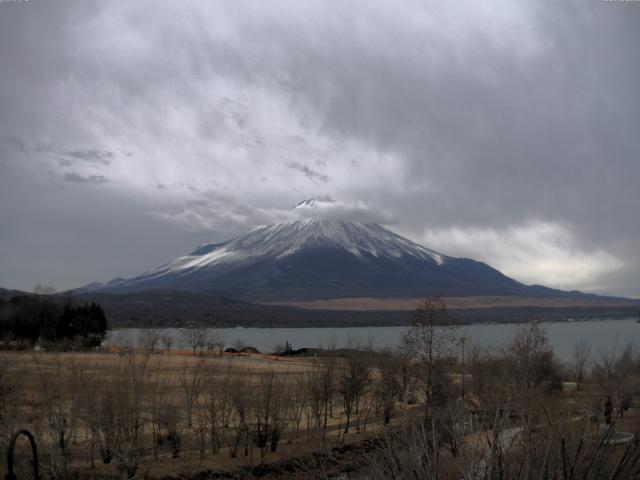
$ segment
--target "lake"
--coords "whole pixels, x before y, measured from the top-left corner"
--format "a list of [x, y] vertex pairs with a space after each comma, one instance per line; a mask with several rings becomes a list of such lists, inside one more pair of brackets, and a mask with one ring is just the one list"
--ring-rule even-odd
[[[339, 347], [371, 344], [374, 348], [395, 347], [399, 346], [402, 335], [410, 327], [347, 327], [343, 328], [234, 328], [212, 329], [223, 333], [228, 347], [240, 342], [245, 345], [253, 346], [264, 352], [273, 351], [287, 341], [296, 349], [304, 347], [326, 347], [332, 345]], [[627, 319], [609, 319], [567, 322], [542, 322], [538, 324], [546, 330], [551, 344], [560, 358], [566, 360], [570, 359], [576, 342], [586, 340], [591, 344], [593, 354], [597, 355], [599, 351], [620, 351], [630, 343], [636, 344], [640, 338], [640, 325], [634, 317]], [[484, 346], [500, 347], [512, 339], [516, 330], [524, 324], [476, 324], [455, 327], [456, 336], [466, 336], [470, 342]], [[104, 344], [136, 345], [142, 329], [115, 329], [108, 332]], [[162, 329], [162, 335], [170, 335], [174, 340], [174, 348], [187, 348], [183, 340], [180, 329]]]

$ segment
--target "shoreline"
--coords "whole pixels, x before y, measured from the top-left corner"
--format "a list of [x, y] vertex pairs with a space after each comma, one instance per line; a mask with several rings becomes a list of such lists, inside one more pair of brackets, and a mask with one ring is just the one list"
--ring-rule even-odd
[[[240, 325], [232, 326], [219, 326], [197, 325], [210, 330], [265, 330], [288, 329], [299, 329], [303, 330], [314, 329], [341, 329], [364, 328], [385, 328], [396, 327], [400, 328], [404, 327], [409, 328], [415, 325], [412, 323], [407, 323], [403, 324], [390, 324], [386, 325], [376, 324], [361, 324], [321, 325], [279, 326], [244, 326]], [[620, 317], [613, 316], [607, 317], [581, 318], [572, 318], [557, 320], [549, 320], [545, 319], [526, 321], [505, 321], [503, 322], [497, 321], [450, 323], [445, 325], [454, 327], [490, 325], [521, 325], [533, 323], [540, 324], [579, 323], [609, 321], [629, 321], [634, 320], [640, 323], [640, 315], [636, 316]], [[106, 332], [134, 330], [179, 330], [188, 329], [189, 326], [117, 326], [108, 329]]]
[[[263, 324], [259, 323], [228, 325], [230, 324], [208, 324], [200, 323], [178, 324], [150, 324], [142, 321], [140, 325], [118, 325], [118, 322], [110, 322], [111, 327], [108, 331], [116, 330], [155, 329], [183, 329], [195, 326], [213, 329], [250, 329], [254, 330], [263, 329], [308, 329], [329, 328], [333, 329], [362, 328], [407, 327], [411, 327], [415, 323], [408, 321], [401, 321], [355, 322], [347, 320], [338, 323], [330, 320], [326, 322], [313, 322], [303, 321], [299, 323], [295, 322]], [[635, 320], [640, 321], [640, 314], [630, 314], [626, 312], [615, 315], [572, 316], [558, 318], [538, 317], [516, 319], [508, 318], [496, 320], [489, 319], [481, 320], [455, 319], [448, 325], [457, 326], [488, 325], [517, 325], [533, 323], [570, 323], [625, 320]]]

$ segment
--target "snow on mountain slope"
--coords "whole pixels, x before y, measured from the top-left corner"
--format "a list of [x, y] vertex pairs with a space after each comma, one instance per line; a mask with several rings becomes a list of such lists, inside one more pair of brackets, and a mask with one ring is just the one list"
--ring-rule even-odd
[[361, 259], [386, 257], [398, 259], [407, 256], [441, 265], [445, 263], [447, 257], [408, 240], [377, 224], [323, 220], [309, 218], [272, 225], [259, 226], [242, 236], [224, 243], [201, 245], [191, 254], [177, 258], [162, 266], [147, 272], [136, 278], [119, 282], [119, 286], [130, 285], [142, 279], [146, 280], [167, 275], [179, 275], [198, 270], [209, 269], [225, 264], [233, 264], [270, 259], [282, 259], [304, 249], [322, 247], [329, 247], [346, 251]]
[[121, 293], [155, 289], [167, 289], [206, 293], [222, 293], [229, 296], [257, 301], [275, 301], [287, 299], [308, 300], [327, 298], [354, 297], [404, 298], [429, 295], [457, 296], [494, 295], [562, 295], [566, 293], [543, 288], [537, 289], [521, 284], [487, 265], [473, 260], [446, 256], [415, 243], [374, 222], [338, 220], [345, 217], [343, 205], [337, 204], [340, 215], [335, 215], [336, 202], [311, 199], [300, 203], [292, 210], [292, 220], [272, 225], [262, 225], [237, 238], [222, 243], [201, 245], [190, 254], [176, 258], [164, 265], [129, 279], [116, 279], [108, 283], [88, 286], [81, 290]]

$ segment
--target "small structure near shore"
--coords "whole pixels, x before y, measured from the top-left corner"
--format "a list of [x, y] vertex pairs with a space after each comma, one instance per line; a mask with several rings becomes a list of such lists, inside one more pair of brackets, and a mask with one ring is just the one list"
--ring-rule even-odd
[[256, 348], [251, 346], [245, 346], [239, 349], [232, 347], [230, 347], [224, 350], [225, 353], [234, 354], [258, 354], [262, 353]]
[[260, 354], [260, 352], [257, 348], [250, 346], [245, 346], [247, 347], [243, 347], [240, 351], [240, 353], [241, 353]]

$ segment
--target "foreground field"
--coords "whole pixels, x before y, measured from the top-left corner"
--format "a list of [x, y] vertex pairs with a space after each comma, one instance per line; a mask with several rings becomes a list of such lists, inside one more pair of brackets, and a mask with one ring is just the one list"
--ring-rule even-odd
[[[481, 349], [468, 345], [464, 358], [454, 356], [461, 342], [450, 337], [451, 329], [428, 322], [409, 331], [399, 352], [347, 351], [314, 352], [314, 357], [300, 357], [165, 350], [147, 347], [116, 348], [108, 352], [32, 352], [0, 351], [0, 437], [3, 451], [12, 431], [26, 427], [35, 434], [40, 450], [41, 476], [53, 479], [78, 478], [251, 478], [458, 479], [462, 478], [621, 479], [640, 475], [639, 409], [640, 356], [631, 348], [590, 359], [588, 345], [581, 345], [571, 363], [559, 364], [549, 346], [544, 331], [535, 325], [520, 330], [507, 348], [500, 350]], [[29, 475], [25, 442], [18, 448], [22, 475]], [[441, 312], [431, 309], [428, 318], [437, 319]]]
[[5, 440], [11, 431], [26, 426], [34, 432], [40, 446], [45, 472], [58, 476], [72, 473], [83, 476], [127, 477], [142, 472], [153, 477], [169, 475], [184, 477], [204, 470], [237, 471], [292, 458], [308, 457], [315, 451], [363, 440], [382, 427], [373, 392], [353, 398], [347, 418], [337, 394], [335, 367], [341, 360], [294, 359], [264, 355], [192, 354], [186, 351], [154, 352], [138, 349], [113, 353], [59, 353], [1, 352], [0, 360], [5, 366], [1, 382], [11, 390], [11, 400], [5, 404], [2, 436]]

